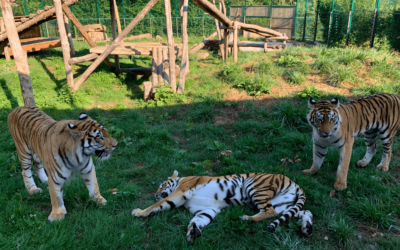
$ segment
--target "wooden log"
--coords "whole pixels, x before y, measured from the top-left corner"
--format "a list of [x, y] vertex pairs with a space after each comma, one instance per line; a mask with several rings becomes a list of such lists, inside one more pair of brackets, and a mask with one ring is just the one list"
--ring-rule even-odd
[[210, 57], [210, 53], [198, 53], [197, 56], [198, 61], [199, 60], [207, 58], [209, 55]]
[[46, 11], [49, 10], [55, 6], [45, 6], [44, 8]]
[[[64, 3], [62, 6], [64, 12], [69, 19], [79, 31], [91, 47], [97, 47], [96, 43], [91, 39], [86, 31], [76, 17], [72, 12], [68, 6], [68, 5]], [[110, 61], [106, 58], [103, 58], [104, 62], [112, 72], [114, 69]]]
[[63, 15], [65, 27], [69, 43], [70, 49], [72, 55], [75, 55], [75, 51], [73, 42], [70, 28], [69, 23], [68, 17], [65, 15]]
[[[225, 61], [225, 52], [224, 45], [225, 47], [224, 39], [221, 29], [220, 32], [221, 38], [219, 40], [219, 47], [221, 55], [223, 61]], [[223, 4], [221, 0], [219, 2], [219, 7], [222, 13], [225, 15], [225, 13], [223, 11]]]
[[170, 84], [169, 77], [169, 66], [168, 49], [166, 48], [162, 48], [163, 62], [163, 78], [165, 83]]
[[0, 0], [0, 4], [3, 17], [6, 29], [6, 33], [9, 39], [9, 43], [12, 51], [14, 55], [17, 72], [19, 77], [21, 90], [24, 102], [25, 107], [35, 106], [35, 102], [31, 83], [30, 76], [29, 67], [26, 52], [23, 51], [20, 42], [18, 33], [15, 25], [13, 12], [9, 0]]
[[115, 13], [115, 17], [117, 22], [118, 33], [119, 35], [122, 31], [120, 21], [119, 14], [117, 6], [116, 0], [113, 0], [114, 9]]
[[144, 100], [146, 101], [150, 98], [152, 91], [152, 82], [148, 81], [147, 81], [143, 83], [144, 95]]
[[149, 33], [145, 33], [147, 34], [133, 35], [125, 38], [124, 40], [130, 40], [141, 39], [145, 38], [150, 39], [152, 39], [152, 35]]
[[222, 9], [220, 9], [223, 14], [226, 15], [227, 11], [226, 13], [226, 7], [224, 1], [225, 0], [220, 0], [220, 2], [222, 5]]
[[157, 84], [158, 86], [158, 47], [154, 47], [152, 51], [153, 52], [152, 61], [152, 85], [154, 88]]
[[256, 52], [270, 52], [281, 51], [284, 49], [280, 48], [268, 48], [265, 50], [264, 48], [252, 47], [239, 47], [240, 52], [241, 51]]
[[70, 87], [74, 87], [74, 82], [72, 68], [70, 64], [69, 63], [70, 56], [68, 39], [65, 27], [64, 18], [61, 4], [61, 0], [53, 0], [57, 21], [62, 50], [63, 54], [64, 64], [66, 75], [67, 82]]
[[234, 63], [237, 63], [238, 59], [238, 45], [237, 47], [238, 41], [238, 24], [235, 20], [234, 24], [234, 28], [233, 43], [233, 51]]
[[[61, 47], [61, 43], [60, 39], [55, 38], [35, 37], [34, 38], [20, 39], [20, 43], [24, 52], [28, 53], [31, 52], [36, 52], [42, 50], [53, 48]], [[9, 45], [8, 45], [4, 47], [6, 58], [8, 60], [7, 56], [8, 57], [9, 57], [13, 55], [12, 51]]]
[[[36, 24], [39, 24], [53, 17], [55, 13], [55, 9], [53, 8], [52, 8], [48, 10], [39, 15], [34, 15], [36, 16], [22, 23], [16, 27], [17, 32], [21, 32], [21, 31], [26, 29]], [[80, 0], [66, 0], [65, 3], [65, 5], [69, 6], [74, 4]], [[1, 34], [0, 32], [0, 41], [3, 41], [8, 38], [6, 32], [2, 32]]]
[[264, 45], [264, 52], [267, 52], [268, 45], [267, 40], [265, 40]]
[[117, 45], [121, 43], [126, 36], [144, 17], [152, 7], [156, 4], [158, 0], [150, 0], [146, 5], [121, 33], [105, 51], [93, 62], [81, 76], [76, 83], [74, 88], [73, 91], [76, 92], [79, 88], [81, 85], [98, 66], [114, 49]]
[[[113, 40], [117, 37], [116, 30], [116, 19], [115, 9], [116, 3], [115, 5], [115, 0], [111, 0], [109, 1], [110, 5], [111, 22], [111, 26], [112, 32]], [[117, 71], [121, 70], [120, 69], [119, 59], [119, 55], [114, 55], [115, 66]]]
[[69, 59], [68, 63], [71, 65], [84, 62], [96, 59], [99, 56], [96, 54], [89, 54], [84, 56], [78, 57], [74, 57]]
[[[119, 45], [109, 54], [116, 55], [144, 55], [151, 56], [152, 54], [152, 48], [155, 47], [164, 48], [167, 46], [163, 46], [153, 45], [153, 47], [148, 46], [138, 47], [126, 45], [128, 43], [123, 43]], [[106, 46], [101, 46], [95, 47], [90, 49], [90, 53], [102, 54], [104, 51], [108, 49], [110, 45], [104, 45]], [[176, 55], [179, 51], [180, 51], [178, 46], [175, 46], [174, 51]]]
[[181, 5], [182, 19], [181, 25], [182, 39], [183, 46], [182, 53], [182, 60], [181, 62], [179, 83], [177, 92], [181, 94], [184, 90], [186, 73], [187, 74], [189, 70], [188, 44], [187, 24], [188, 16], [188, 0], [183, 0], [183, 4]]
[[83, 26], [83, 29], [87, 32], [105, 32], [106, 30], [106, 26], [99, 24], [91, 24]]
[[207, 42], [217, 35], [217, 32], [214, 32], [214, 33], [205, 39], [199, 44], [197, 46], [193, 46], [189, 52], [190, 54], [194, 54], [195, 53], [204, 47]]
[[227, 59], [229, 55], [228, 51], [229, 47], [228, 43], [229, 41], [229, 32], [226, 28], [224, 31], [224, 47], [225, 51], [224, 56], [224, 60], [228, 60]]
[[163, 70], [164, 59], [163, 56], [163, 48], [161, 48], [159, 47], [157, 51], [158, 53], [158, 64], [157, 62], [158, 70], [158, 83], [162, 85], [164, 85]]
[[28, 15], [30, 19], [34, 18], [37, 14], [30, 14]]
[[37, 14], [41, 14], [46, 10], [37, 10], [36, 14], [37, 12]]
[[175, 61], [174, 40], [173, 35], [172, 24], [171, 11], [170, 0], [164, 0], [165, 9], [166, 23], [167, 37], [168, 49], [169, 59], [170, 73], [169, 75], [170, 79], [170, 84], [173, 91], [176, 92], [176, 82]]
[[[218, 21], [217, 19], [214, 19], [217, 33], [218, 36], [218, 40], [221, 40], [221, 33]], [[215, 0], [213, 0], [213, 4], [215, 7]]]
[[[238, 41], [237, 44], [238, 47], [259, 47], [264, 48], [266, 45], [264, 44], [268, 41], [263, 42], [261, 41]], [[282, 44], [267, 45], [270, 49], [271, 46], [283, 46], [284, 44], [285, 43], [281, 43]], [[234, 46], [234, 42], [228, 42], [229, 46]]]

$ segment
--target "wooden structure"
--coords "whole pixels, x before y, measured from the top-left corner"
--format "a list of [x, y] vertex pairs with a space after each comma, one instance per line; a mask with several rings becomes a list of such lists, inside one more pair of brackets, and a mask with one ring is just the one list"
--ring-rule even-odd
[[[67, 83], [72, 87], [72, 91], [76, 92], [82, 84], [99, 65], [102, 61], [113, 71], [114, 69], [135, 72], [145, 72], [148, 76], [151, 68], [152, 81], [152, 90], [149, 92], [149, 82], [146, 83], [145, 99], [154, 92], [159, 84], [169, 84], [174, 92], [184, 92], [185, 75], [189, 72], [187, 22], [188, 0], [180, 0], [181, 9], [182, 44], [175, 44], [173, 36], [170, 0], [164, 0], [167, 37], [167, 43], [122, 43], [129, 33], [145, 16], [159, 0], [150, 0], [146, 5], [127, 26], [121, 31], [115, 0], [109, 0], [113, 41], [110, 45], [98, 47], [95, 42], [71, 11], [69, 7], [80, 0], [53, 0], [54, 6], [46, 6], [44, 10], [37, 11], [37, 15], [30, 15], [28, 19], [13, 27], [15, 32], [21, 32], [36, 24], [42, 23], [55, 18], [57, 19], [66, 73]], [[207, 0], [192, 0], [195, 4], [215, 18], [217, 32], [208, 38], [209, 40], [218, 35], [218, 43], [222, 58], [226, 60], [229, 54], [229, 46], [232, 46], [234, 62], [238, 60], [237, 55], [239, 46], [243, 46], [243, 42], [238, 42], [238, 30], [240, 29], [261, 35], [267, 39], [262, 46], [258, 44], [254, 47], [259, 47], [265, 50], [271, 49], [267, 43], [268, 39], [280, 40], [287, 40], [286, 35], [276, 31], [255, 25], [230, 20], [226, 15], [225, 1], [221, 0], [219, 6], [220, 10]], [[68, 23], [71, 21], [91, 47], [90, 54], [78, 57], [70, 57], [73, 51]], [[152, 56], [152, 67], [135, 69], [120, 69], [119, 60], [119, 55], [143, 55]], [[74, 82], [72, 71], [72, 64], [94, 60], [82, 75]], [[7, 32], [0, 32], [0, 43], [13, 34], [7, 28]], [[190, 53], [194, 53], [205, 46], [205, 41], [196, 47], [191, 49]], [[175, 61], [182, 55], [181, 66], [176, 68]], [[108, 59], [108, 55], [114, 55], [115, 68]], [[12, 53], [16, 56], [16, 51], [10, 41]], [[229, 33], [233, 33], [232, 43], [229, 42]], [[180, 77], [178, 88], [176, 80], [177, 73]], [[14, 43], [22, 45], [17, 39]], [[0, 0], [3, 3], [11, 0]]]

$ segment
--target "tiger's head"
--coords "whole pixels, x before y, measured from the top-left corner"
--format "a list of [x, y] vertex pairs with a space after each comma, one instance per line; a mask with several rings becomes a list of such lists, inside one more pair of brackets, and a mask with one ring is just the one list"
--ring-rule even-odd
[[334, 133], [338, 130], [339, 123], [341, 119], [337, 109], [340, 106], [339, 101], [336, 97], [330, 101], [323, 101], [317, 102], [311, 97], [308, 104], [311, 110], [307, 116], [309, 122], [316, 130], [319, 136], [323, 138], [328, 138]]
[[168, 177], [168, 180], [160, 184], [160, 185], [155, 195], [156, 200], [159, 201], [164, 199], [165, 198], [166, 198], [174, 192], [178, 186], [178, 182], [180, 178], [178, 176], [178, 171], [175, 170], [173, 173], [174, 174], [170, 177]]
[[117, 141], [110, 136], [108, 132], [104, 127], [93, 120], [85, 113], [81, 113], [79, 116], [79, 121], [69, 121], [68, 128], [75, 142], [80, 142], [80, 144], [83, 148], [83, 155], [89, 156], [93, 154], [102, 160], [108, 159], [113, 151], [117, 145]]

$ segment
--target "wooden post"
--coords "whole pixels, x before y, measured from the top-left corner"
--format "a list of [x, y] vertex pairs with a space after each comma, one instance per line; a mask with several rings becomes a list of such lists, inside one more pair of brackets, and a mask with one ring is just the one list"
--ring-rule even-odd
[[68, 61], [69, 61], [70, 57], [69, 46], [68, 40], [65, 28], [63, 13], [61, 4], [61, 0], [53, 0], [57, 21], [59, 32], [61, 43], [62, 50], [66, 75], [67, 82], [70, 87], [74, 87], [74, 82], [72, 68]]
[[[219, 34], [220, 32], [221, 38], [219, 40], [219, 44], [222, 60], [225, 61], [225, 57], [224, 53], [225, 55], [224, 42], [224, 37], [222, 33], [221, 28]], [[224, 14], [223, 3], [221, 0], [219, 2], [219, 7], [220, 11]], [[217, 21], [216, 18], [215, 20]], [[219, 26], [218, 28], [220, 28]], [[220, 23], [219, 24], [220, 26]]]
[[[111, 27], [112, 31], [113, 40], [117, 37], [116, 30], [116, 14], [115, 7], [116, 5], [115, 0], [111, 0], [109, 1], [110, 5], [111, 23]], [[115, 65], [117, 71], [121, 70], [120, 69], [119, 59], [119, 55], [114, 55]]]
[[237, 63], [238, 59], [238, 44], [237, 46], [238, 40], [238, 26], [236, 20], [234, 23], [234, 33], [233, 40], [234, 44], [233, 45], [233, 49], [234, 63]]
[[188, 7], [188, 0], [184, 0], [182, 5], [181, 8], [181, 12], [183, 12], [183, 17], [181, 29], [182, 31], [182, 40], [183, 46], [182, 51], [182, 60], [180, 70], [180, 75], [179, 84], [177, 92], [180, 93], [184, 91], [185, 82], [185, 78], [187, 73], [189, 69], [189, 64], [188, 66], [189, 61], [188, 54], [188, 40], [187, 27]]
[[169, 66], [168, 49], [166, 48], [162, 48], [163, 62], [163, 76], [165, 83], [170, 84], [169, 75]]
[[122, 31], [120, 21], [119, 14], [117, 6], [116, 0], [113, 0], [113, 3], [115, 12], [115, 16], [117, 23], [118, 33], [119, 35]]
[[158, 49], [158, 60], [157, 64], [158, 68], [158, 83], [162, 85], [164, 85], [163, 70], [164, 59], [163, 56], [163, 49], [164, 48], [160, 47]]
[[[64, 12], [74, 25], [79, 31], [91, 47], [97, 47], [96, 43], [91, 39], [86, 31], [76, 17], [72, 12], [68, 6], [64, 3], [62, 6]], [[106, 57], [102, 60], [104, 60], [104, 62], [108, 67], [111, 71], [113, 71], [113, 67], [109, 60]]]
[[170, 85], [174, 92], [176, 92], [176, 85], [175, 64], [175, 58], [174, 45], [174, 41], [172, 27], [171, 8], [170, 4], [170, 0], [164, 0], [165, 8], [166, 21], [168, 50], [169, 54], [169, 58], [170, 74], [169, 73], [170, 79]]
[[64, 19], [65, 28], [67, 33], [68, 41], [69, 41], [70, 49], [72, 55], [75, 55], [75, 51], [73, 42], [70, 28], [69, 23], [68, 17], [65, 15], [63, 15]]
[[73, 90], [75, 92], [78, 90], [81, 85], [97, 67], [115, 48], [116, 47], [121, 43], [126, 36], [144, 17], [152, 7], [156, 4], [158, 0], [150, 0], [143, 9], [129, 24], [113, 42], [87, 69], [81, 76], [76, 83]]
[[152, 84], [153, 88], [157, 85], [158, 85], [158, 52], [158, 47], [154, 47], [152, 50]]
[[[215, 22], [216, 29], [217, 31], [218, 39], [221, 40], [221, 33], [219, 25], [218, 20], [214, 18]], [[215, 0], [213, 0], [213, 5], [215, 5]]]
[[229, 55], [229, 45], [228, 47], [229, 39], [229, 33], [228, 29], [224, 29], [224, 47], [225, 51], [224, 56], [225, 54], [225, 60], [227, 60]]
[[152, 90], [152, 82], [147, 81], [143, 83], [144, 89], [144, 100], [148, 100], [150, 97]]
[[26, 52], [22, 49], [21, 45], [15, 24], [12, 9], [9, 0], [0, 0], [1, 8], [7, 34], [13, 55], [19, 77], [21, 90], [25, 107], [35, 106], [35, 102], [31, 83], [30, 76], [28, 61]]

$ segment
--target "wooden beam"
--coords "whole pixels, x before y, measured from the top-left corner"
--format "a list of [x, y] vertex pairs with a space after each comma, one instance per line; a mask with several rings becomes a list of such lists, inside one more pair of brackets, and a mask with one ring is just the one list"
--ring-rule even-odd
[[229, 48], [228, 44], [229, 40], [229, 32], [226, 28], [224, 31], [224, 51], [225, 49], [224, 58], [225, 62], [228, 58], [229, 54]]
[[115, 16], [117, 23], [118, 33], [119, 35], [122, 31], [120, 21], [118, 9], [117, 5], [116, 0], [113, 0], [114, 8], [115, 12]]
[[[92, 40], [77, 18], [76, 17], [72, 12], [66, 3], [62, 4], [62, 8], [64, 12], [69, 19], [79, 31], [91, 47], [97, 47], [96, 43]], [[114, 69], [110, 61], [106, 58], [105, 57], [104, 62], [112, 72]]]
[[213, 34], [208, 37], [199, 44], [197, 45], [192, 47], [189, 52], [190, 54], [194, 54], [195, 53], [204, 47], [207, 42], [217, 35], [217, 32], [214, 32]]
[[[225, 61], [225, 51], [224, 47], [225, 45], [224, 41], [224, 37], [220, 28], [220, 25], [216, 19], [215, 19], [218, 24], [219, 33], [221, 37], [220, 36], [219, 43], [220, 50], [221, 56], [223, 61]], [[225, 15], [223, 8], [223, 2], [220, 0], [219, 3], [219, 8], [221, 12]]]
[[152, 84], [153, 88], [157, 85], [158, 85], [158, 52], [158, 47], [154, 47], [152, 51], [153, 52], [152, 61]]
[[158, 64], [157, 62], [158, 70], [158, 83], [162, 85], [164, 85], [163, 70], [164, 59], [163, 56], [163, 48], [161, 47], [159, 47], [157, 51], [158, 55]]
[[81, 76], [76, 83], [74, 87], [73, 92], [77, 91], [81, 85], [98, 66], [114, 49], [117, 45], [121, 43], [126, 36], [144, 17], [152, 7], [156, 4], [158, 0], [150, 0], [143, 9], [129, 24], [113, 42], [97, 59], [93, 62]]
[[[44, 21], [53, 17], [55, 13], [55, 9], [54, 8], [50, 8], [50, 9], [46, 11], [41, 14], [37, 15], [31, 19], [27, 20], [19, 25], [16, 26], [16, 30], [18, 33], [30, 27], [31, 26], [42, 23]], [[66, 6], [69, 6], [74, 4], [80, 0], [66, 0], [65, 3]], [[0, 41], [3, 41], [8, 38], [8, 36], [6, 32], [2, 32], [4, 33], [0, 33]]]
[[23, 51], [20, 42], [18, 33], [15, 25], [13, 12], [9, 0], [0, 0], [2, 14], [4, 21], [7, 35], [9, 39], [9, 43], [12, 51], [14, 55], [15, 61], [16, 66], [20, 82], [21, 91], [23, 97], [25, 107], [35, 106], [35, 102], [31, 83], [30, 76], [29, 67], [26, 52]]
[[68, 63], [71, 65], [84, 62], [96, 59], [99, 56], [96, 54], [89, 54], [84, 56], [78, 57], [74, 57], [69, 59]]
[[64, 17], [64, 22], [67, 35], [70, 47], [70, 50], [72, 55], [75, 55], [75, 51], [73, 42], [70, 28], [69, 24], [69, 20], [67, 16], [66, 15], [62, 16]]
[[181, 10], [183, 18], [181, 23], [182, 41], [183, 45], [182, 54], [182, 58], [180, 70], [179, 83], [177, 92], [181, 94], [184, 90], [185, 84], [185, 79], [186, 75], [189, 70], [189, 64], [188, 66], [189, 61], [188, 52], [188, 38], [187, 29], [188, 9], [188, 0], [184, 0], [182, 7], [181, 5]]
[[238, 24], [235, 20], [234, 22], [234, 27], [233, 44], [233, 51], [234, 63], [237, 63], [238, 59], [238, 45], [237, 47], [238, 39]]
[[169, 84], [170, 84], [169, 75], [169, 66], [168, 49], [166, 48], [161, 48], [162, 50], [163, 63], [162, 68], [164, 83]]
[[64, 19], [63, 13], [62, 11], [61, 0], [53, 0], [57, 21], [62, 50], [63, 54], [64, 64], [66, 75], [67, 82], [70, 87], [74, 87], [74, 82], [72, 68], [68, 61], [69, 61], [70, 57], [68, 38], [66, 33]]
[[176, 92], [176, 80], [175, 63], [175, 59], [174, 42], [172, 26], [171, 9], [170, 0], [164, 0], [165, 9], [166, 23], [167, 36], [169, 64], [170, 68], [170, 73], [169, 75], [170, 79], [170, 84], [173, 91]]
[[[116, 5], [115, 0], [111, 0], [109, 1], [110, 5], [110, 9], [111, 21], [111, 25], [113, 40], [117, 37], [116, 30], [116, 24], [115, 7]], [[119, 55], [114, 55], [115, 65], [117, 71], [121, 70], [120, 69], [119, 59]]]

